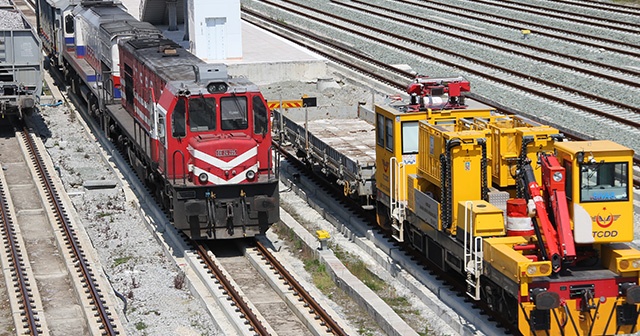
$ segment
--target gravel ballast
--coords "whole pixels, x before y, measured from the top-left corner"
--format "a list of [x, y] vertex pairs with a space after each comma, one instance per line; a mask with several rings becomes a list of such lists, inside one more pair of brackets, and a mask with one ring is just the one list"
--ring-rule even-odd
[[216, 335], [221, 333], [205, 313], [199, 302], [184, 288], [177, 288], [175, 280], [181, 276], [180, 269], [167, 256], [148, 228], [135, 200], [130, 192], [126, 192], [128, 186], [118, 183], [117, 188], [97, 189], [88, 189], [83, 186], [87, 181], [119, 181], [116, 173], [104, 158], [101, 147], [84, 129], [78, 115], [62, 104], [57, 107], [42, 107], [40, 113], [51, 134], [46, 140], [45, 144], [77, 212], [97, 252], [101, 262], [114, 290], [126, 299], [126, 305], [121, 301], [111, 310], [118, 313], [128, 335]]
[[0, 30], [8, 30], [25, 29], [25, 25], [21, 15], [14, 10], [4, 9], [0, 9]]
[[[303, 27], [312, 31], [321, 36], [329, 36], [333, 39], [339, 40], [368, 55], [374, 55], [379, 60], [388, 64], [407, 64], [420, 74], [427, 74], [433, 77], [457, 75], [464, 75], [471, 83], [472, 91], [478, 94], [489, 98], [498, 103], [520, 111], [525, 114], [537, 116], [543, 120], [548, 120], [568, 129], [576, 129], [596, 138], [609, 139], [620, 143], [633, 149], [636, 153], [640, 153], [640, 133], [637, 129], [625, 126], [616, 122], [602, 122], [602, 118], [596, 118], [564, 104], [541, 99], [525, 92], [508, 88], [476, 75], [463, 72], [457, 69], [439, 64], [436, 60], [422, 59], [394, 50], [389, 49], [354, 36], [343, 31], [327, 27], [316, 23], [311, 19], [286, 13], [260, 2], [249, 0], [242, 0], [243, 5], [293, 25]], [[354, 16], [353, 11], [337, 5], [332, 5], [322, 1], [311, 1], [304, 4], [350, 18]], [[384, 20], [376, 20], [371, 16], [369, 23], [387, 31], [392, 31], [398, 27]], [[550, 71], [556, 81], [562, 84], [573, 81], [575, 76], [562, 72]], [[628, 89], [618, 93], [620, 101], [626, 102], [638, 98], [637, 90]], [[594, 85], [590, 91], [595, 92], [602, 89], [601, 85], [595, 85], [589, 80], [584, 80], [580, 86]], [[576, 50], [567, 52], [585, 57], [596, 50], [588, 52]], [[521, 72], [529, 67], [535, 68], [534, 64], [522, 64]], [[492, 53], [491, 58], [496, 60], [504, 54]], [[441, 47], [453, 42], [449, 40], [439, 41]], [[551, 47], [556, 43], [550, 40], [543, 42]], [[600, 55], [605, 58], [610, 57], [610, 52]], [[630, 58], [629, 62], [634, 62], [637, 67], [637, 59]], [[508, 62], [506, 58], [499, 62]], [[456, 20], [454, 16], [449, 20]], [[457, 49], [460, 44], [455, 44]], [[444, 13], [440, 15], [447, 17]]]

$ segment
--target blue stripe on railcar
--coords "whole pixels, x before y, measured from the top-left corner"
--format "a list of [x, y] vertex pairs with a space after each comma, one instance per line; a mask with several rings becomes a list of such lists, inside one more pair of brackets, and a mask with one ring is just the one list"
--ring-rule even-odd
[[65, 44], [75, 44], [75, 38], [73, 37], [65, 37]]
[[76, 49], [76, 54], [78, 57], [82, 57], [85, 56], [86, 51], [85, 50], [85, 46], [77, 46]]
[[113, 91], [114, 98], [122, 98], [120, 89], [116, 88], [114, 88]]

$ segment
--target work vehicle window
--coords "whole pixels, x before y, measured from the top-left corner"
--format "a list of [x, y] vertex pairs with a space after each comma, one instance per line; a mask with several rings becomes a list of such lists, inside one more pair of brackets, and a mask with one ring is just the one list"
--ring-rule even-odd
[[189, 121], [190, 131], [194, 132], [198, 132], [214, 130], [216, 129], [216, 99], [212, 97], [208, 98], [204, 98], [203, 96], [193, 96], [189, 101]]
[[173, 112], [171, 122], [172, 120], [172, 134], [174, 138], [180, 138], [186, 136], [186, 104], [184, 99], [180, 98], [177, 102]]
[[393, 152], [393, 122], [391, 119], [385, 118], [385, 123], [386, 145], [385, 147], [389, 150]]
[[409, 122], [402, 122], [402, 154], [418, 154], [418, 129], [419, 129], [417, 121], [413, 121]]
[[564, 163], [565, 172], [566, 176], [565, 181], [565, 190], [566, 196], [568, 200], [573, 200], [573, 175], [572, 164], [570, 160], [565, 160]]
[[384, 121], [385, 119], [383, 115], [378, 114], [377, 116], [376, 127], [376, 132], [377, 144], [380, 146], [384, 146], [385, 136], [385, 130]]
[[243, 130], [248, 128], [247, 109], [247, 101], [246, 97], [231, 96], [233, 97], [225, 97], [220, 100], [221, 112], [221, 126], [222, 130]]
[[629, 201], [628, 170], [628, 163], [624, 162], [620, 163], [607, 163], [581, 164], [580, 181], [581, 185], [580, 198], [581, 202], [625, 201]]
[[254, 120], [254, 134], [260, 134], [265, 135], [268, 131], [268, 113], [267, 109], [260, 96], [254, 96], [252, 99], [253, 110]]

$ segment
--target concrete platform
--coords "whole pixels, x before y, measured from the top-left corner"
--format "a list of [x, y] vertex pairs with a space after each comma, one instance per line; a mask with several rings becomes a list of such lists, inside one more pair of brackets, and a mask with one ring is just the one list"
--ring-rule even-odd
[[[248, 22], [242, 20], [242, 58], [207, 61], [211, 63], [227, 63], [229, 74], [235, 76], [245, 76], [258, 85], [262, 85], [291, 80], [313, 81], [327, 76], [328, 70], [328, 60], [319, 55], [271, 33], [263, 30]], [[156, 25], [167, 37], [175, 41], [185, 48], [189, 50], [189, 41], [184, 41], [185, 33], [183, 24], [178, 24], [179, 31], [168, 31], [168, 26]], [[141, 15], [142, 2], [151, 0], [121, 0], [133, 17], [140, 19]]]
[[[258, 85], [264, 85], [272, 83], [292, 80], [313, 81], [328, 75], [328, 60], [319, 55], [307, 50], [269, 32], [265, 31], [250, 23], [242, 21], [242, 43], [243, 57], [235, 59], [217, 60], [207, 61], [211, 63], [227, 63], [229, 74], [233, 76], [245, 76]], [[158, 26], [163, 32], [165, 36], [175, 41], [188, 50], [189, 42], [184, 40], [184, 30], [168, 31], [167, 26]]]

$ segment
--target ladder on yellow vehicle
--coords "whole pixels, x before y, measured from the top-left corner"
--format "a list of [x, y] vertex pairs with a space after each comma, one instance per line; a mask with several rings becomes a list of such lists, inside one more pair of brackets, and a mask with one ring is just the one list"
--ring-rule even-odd
[[404, 242], [404, 229], [403, 227], [406, 216], [406, 210], [407, 202], [405, 198], [407, 193], [406, 194], [407, 184], [405, 174], [405, 167], [403, 163], [398, 161], [396, 157], [391, 157], [390, 160], [389, 170], [390, 196], [390, 213], [392, 232], [393, 238], [400, 242]]
[[465, 203], [465, 212], [464, 253], [464, 260], [467, 288], [467, 294], [475, 300], [480, 300], [480, 279], [483, 269], [483, 241], [482, 237], [474, 237], [473, 210], [473, 202], [469, 201]]

